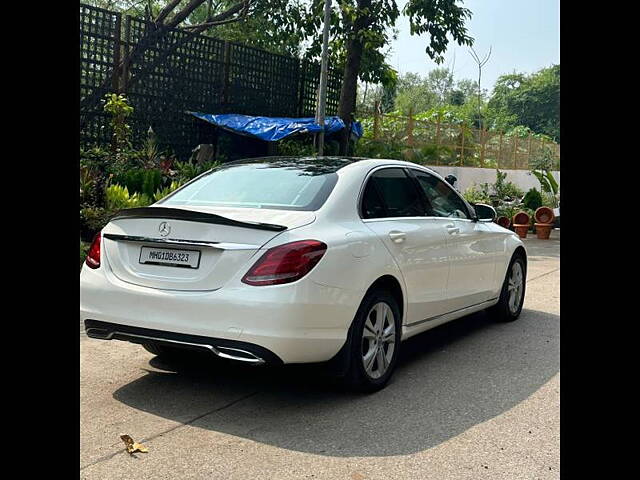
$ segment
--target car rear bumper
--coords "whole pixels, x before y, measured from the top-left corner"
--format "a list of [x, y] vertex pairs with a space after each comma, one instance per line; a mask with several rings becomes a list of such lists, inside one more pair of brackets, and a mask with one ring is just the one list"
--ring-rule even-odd
[[269, 364], [273, 366], [284, 362], [275, 354], [260, 346], [245, 342], [176, 333], [117, 324], [88, 319], [84, 321], [87, 337], [105, 340], [120, 340], [143, 344], [151, 343], [191, 349], [208, 351], [221, 358], [244, 362], [255, 365]]
[[[117, 328], [98, 330], [98, 322], [115, 325], [127, 331], [112, 334], [111, 338], [145, 343], [143, 338], [124, 335], [137, 333], [128, 327], [151, 330], [167, 340], [177, 340], [207, 346], [243, 349], [239, 344], [250, 348], [245, 350], [268, 363], [297, 363], [320, 362], [331, 359], [345, 343], [349, 327], [361, 300], [359, 293], [319, 284], [307, 278], [290, 284], [262, 287], [230, 284], [219, 290], [205, 292], [161, 290], [134, 285], [120, 280], [103, 267], [96, 270], [83, 267], [81, 274], [80, 297], [80, 320], [95, 328], [86, 332], [89, 337], [106, 339], [110, 332], [118, 332]], [[189, 337], [199, 337], [199, 341], [189, 342]]]

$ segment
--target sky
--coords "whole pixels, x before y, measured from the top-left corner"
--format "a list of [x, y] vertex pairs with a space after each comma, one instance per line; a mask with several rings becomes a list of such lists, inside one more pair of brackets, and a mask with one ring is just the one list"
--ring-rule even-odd
[[[492, 49], [491, 57], [482, 70], [482, 88], [490, 91], [499, 76], [513, 71], [531, 73], [541, 68], [560, 63], [559, 0], [466, 0], [462, 5], [472, 11], [472, 18], [467, 23], [468, 34], [475, 39], [473, 47], [481, 59]], [[407, 17], [401, 15], [396, 25], [399, 31], [398, 39], [392, 42], [392, 50], [386, 60], [402, 74], [409, 72], [425, 75], [432, 69], [438, 67], [425, 53], [425, 47], [428, 36], [410, 36], [409, 22]], [[451, 42], [442, 66], [453, 67], [455, 79], [469, 78], [477, 80], [478, 68], [467, 47], [463, 47]], [[403, 8], [407, 0], [398, 0], [398, 7]]]

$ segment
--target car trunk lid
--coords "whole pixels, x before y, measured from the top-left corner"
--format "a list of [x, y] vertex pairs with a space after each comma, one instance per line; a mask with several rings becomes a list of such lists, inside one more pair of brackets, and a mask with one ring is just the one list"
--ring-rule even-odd
[[314, 212], [304, 211], [272, 210], [251, 208], [207, 207], [173, 208], [153, 206], [124, 210], [116, 215], [103, 231], [104, 251], [106, 260], [113, 273], [121, 280], [134, 284], [153, 288], [192, 291], [206, 291], [220, 288], [238, 272], [262, 246], [282, 231], [308, 224], [315, 220]]

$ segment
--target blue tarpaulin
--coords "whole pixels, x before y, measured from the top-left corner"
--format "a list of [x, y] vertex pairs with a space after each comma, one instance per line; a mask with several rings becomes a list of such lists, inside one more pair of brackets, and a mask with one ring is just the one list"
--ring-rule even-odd
[[[241, 134], [250, 135], [266, 141], [274, 142], [296, 133], [318, 133], [322, 127], [315, 122], [315, 118], [311, 117], [298, 118], [253, 116], [234, 114], [206, 114], [198, 112], [185, 112], [202, 120], [222, 128]], [[345, 128], [344, 122], [338, 116], [330, 116], [325, 118], [325, 134], [335, 133]], [[358, 121], [352, 125], [352, 132], [359, 138], [362, 134], [362, 128]]]

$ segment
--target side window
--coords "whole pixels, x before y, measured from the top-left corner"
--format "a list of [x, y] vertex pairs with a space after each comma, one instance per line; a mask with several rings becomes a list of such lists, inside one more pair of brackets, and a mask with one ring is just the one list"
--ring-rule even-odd
[[384, 205], [373, 182], [369, 181], [368, 182], [363, 194], [362, 205], [362, 214], [363, 218], [382, 218], [386, 216]]
[[453, 190], [450, 186], [435, 177], [423, 172], [418, 172], [414, 170], [416, 177], [426, 196], [429, 203], [427, 214], [429, 216], [448, 217], [469, 219], [469, 214], [467, 206], [464, 202]]
[[389, 168], [376, 171], [369, 179], [363, 197], [363, 204], [362, 209], [364, 218], [402, 217], [417, 216], [424, 216], [425, 212], [422, 200], [413, 180], [400, 168]]

